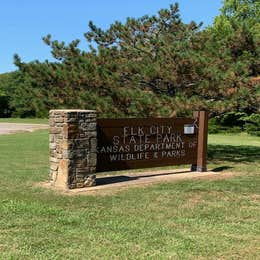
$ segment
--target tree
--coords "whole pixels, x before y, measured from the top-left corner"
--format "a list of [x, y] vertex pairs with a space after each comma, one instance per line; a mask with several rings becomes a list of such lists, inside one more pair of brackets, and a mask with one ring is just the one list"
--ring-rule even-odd
[[260, 74], [260, 62], [259, 64], [260, 56], [260, 2], [257, 0], [225, 0], [222, 8], [221, 9], [221, 14], [215, 18], [213, 29], [213, 33], [215, 34], [217, 40], [224, 43], [226, 48], [230, 50], [231, 54], [235, 60], [245, 64], [249, 64], [249, 68], [251, 76], [256, 76]]
[[11, 96], [9, 89], [10, 83], [12, 81], [13, 73], [3, 73], [5, 74], [0, 74], [0, 117], [10, 117], [12, 113], [12, 110], [10, 102]]
[[210, 29], [202, 30], [201, 25], [193, 22], [186, 24], [181, 21], [177, 3], [168, 9], [163, 9], [153, 16], [144, 16], [138, 19], [128, 18], [125, 23], [115, 22], [107, 31], [95, 26], [93, 22], [89, 23], [90, 30], [84, 35], [90, 46], [88, 51], [79, 49], [79, 39], [67, 44], [54, 40], [48, 35], [42, 39], [51, 49], [51, 53], [57, 62], [41, 62], [37, 61], [26, 63], [22, 62], [17, 54], [14, 62], [18, 66], [21, 76], [21, 88], [15, 92], [15, 99], [19, 106], [19, 111], [28, 104], [24, 91], [33, 96], [30, 106], [37, 116], [47, 116], [48, 110], [54, 108], [73, 108], [77, 107], [97, 109], [104, 116], [114, 117], [129, 116], [168, 116], [177, 112], [186, 113], [191, 110], [207, 108], [217, 113], [233, 110], [240, 110], [255, 111], [256, 101], [253, 89], [248, 87], [248, 77], [257, 72], [252, 72], [256, 60], [257, 50], [252, 33], [244, 34], [244, 27], [232, 28], [232, 33], [227, 33], [222, 37], [217, 25]]

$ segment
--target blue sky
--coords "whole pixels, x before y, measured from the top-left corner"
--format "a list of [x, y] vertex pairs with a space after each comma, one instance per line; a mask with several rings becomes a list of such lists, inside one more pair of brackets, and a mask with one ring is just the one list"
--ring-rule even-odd
[[[47, 59], [51, 59], [50, 50], [42, 41], [42, 37], [48, 34], [52, 34], [53, 38], [62, 41], [69, 42], [77, 38], [82, 40], [80, 47], [86, 49], [88, 44], [84, 39], [83, 34], [88, 31], [88, 23], [91, 19], [98, 27], [107, 28], [116, 20], [125, 21], [126, 17], [139, 17], [148, 14], [155, 14], [160, 8], [168, 8], [170, 4], [177, 1], [163, 0], [37, 0], [1, 0], [0, 7], [0, 73], [11, 71], [17, 69], [13, 64], [13, 57], [14, 53], [18, 53], [24, 62], [28, 62], [37, 59], [41, 61]], [[219, 10], [221, 6], [221, 0], [179, 0], [180, 9], [180, 13], [183, 20], [188, 23], [192, 20], [198, 22], [202, 21], [206, 25], [212, 24], [214, 17], [219, 14]]]

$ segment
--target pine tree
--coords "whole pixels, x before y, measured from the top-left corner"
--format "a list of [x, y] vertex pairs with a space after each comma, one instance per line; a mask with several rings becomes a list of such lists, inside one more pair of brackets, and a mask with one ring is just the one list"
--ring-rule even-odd
[[[217, 113], [233, 110], [242, 110], [255, 111], [257, 107], [257, 100], [253, 94], [255, 90], [248, 88], [248, 77], [253, 74], [254, 65], [258, 54], [252, 33], [245, 34], [244, 27], [239, 27], [235, 32], [227, 32], [223, 38], [217, 24], [220, 18], [216, 18], [215, 27], [202, 30], [201, 25], [194, 22], [187, 24], [183, 23], [180, 18], [178, 5], [174, 4], [168, 9], [163, 9], [153, 16], [144, 16], [138, 19], [128, 18], [125, 23], [115, 22], [106, 30], [97, 27], [93, 22], [89, 23], [89, 32], [85, 33], [85, 37], [90, 46], [88, 50], [81, 50], [78, 46], [80, 40], [75, 40], [68, 44], [52, 39], [50, 34], [42, 39], [51, 49], [55, 62], [41, 62], [37, 61], [25, 63], [20, 60], [19, 56], [15, 56], [15, 63], [23, 77], [28, 92], [32, 95], [34, 110], [37, 116], [47, 115], [49, 109], [56, 108], [73, 108], [78, 107], [98, 110], [104, 116], [114, 117], [131, 116], [166, 116], [173, 115], [177, 111], [183, 113], [196, 109], [207, 108]], [[15, 93], [23, 100], [23, 91]]]

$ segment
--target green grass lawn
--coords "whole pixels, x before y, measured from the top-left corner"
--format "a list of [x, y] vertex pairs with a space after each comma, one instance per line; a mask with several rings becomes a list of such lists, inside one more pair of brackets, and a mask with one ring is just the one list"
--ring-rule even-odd
[[48, 119], [44, 118], [45, 119], [37, 118], [0, 118], [0, 123], [22, 123], [27, 124], [25, 123], [32, 124], [48, 124]]
[[259, 258], [260, 230], [260, 138], [243, 135], [210, 135], [209, 140], [209, 167], [217, 171], [230, 171], [243, 173], [236, 177], [218, 180], [195, 180], [161, 184], [140, 188], [133, 188], [108, 196], [68, 196], [59, 194], [53, 191], [35, 187], [35, 183], [46, 180], [48, 176], [48, 131], [38, 131], [37, 132], [0, 136], [0, 259], [255, 259]]

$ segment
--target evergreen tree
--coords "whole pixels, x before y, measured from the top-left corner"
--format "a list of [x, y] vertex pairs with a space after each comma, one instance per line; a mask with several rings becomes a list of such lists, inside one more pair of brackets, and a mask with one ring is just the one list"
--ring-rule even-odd
[[[54, 40], [48, 35], [42, 39], [51, 49], [51, 53], [57, 62], [41, 62], [37, 61], [26, 63], [22, 62], [17, 54], [15, 58], [15, 63], [19, 69], [21, 85], [15, 92], [13, 101], [19, 103], [19, 112], [28, 105], [31, 112], [31, 106], [37, 116], [46, 116], [49, 109], [58, 108], [91, 108], [96, 109], [104, 116], [114, 117], [131, 116], [168, 116], [179, 112], [184, 113], [196, 109], [208, 108], [215, 113], [235, 110], [253, 112], [258, 110], [256, 91], [248, 82], [249, 77], [258, 73], [257, 65], [259, 52], [255, 36], [252, 31], [248, 29], [248, 24], [252, 25], [254, 21], [250, 17], [250, 23], [244, 24], [242, 17], [242, 10], [238, 16], [227, 3], [244, 1], [225, 1], [221, 15], [216, 18], [214, 27], [202, 30], [201, 25], [194, 22], [186, 24], [181, 21], [177, 4], [171, 5], [169, 9], [163, 9], [153, 16], [144, 16], [138, 19], [130, 18], [124, 23], [114, 22], [107, 31], [97, 27], [93, 22], [88, 23], [90, 30], [84, 35], [90, 46], [89, 50], [82, 50], [78, 47], [79, 39], [68, 44]], [[28, 96], [34, 101], [29, 105], [27, 101]], [[242, 23], [235, 23], [237, 18]], [[226, 22], [226, 27], [219, 25]], [[24, 96], [26, 90], [28, 95]]]

